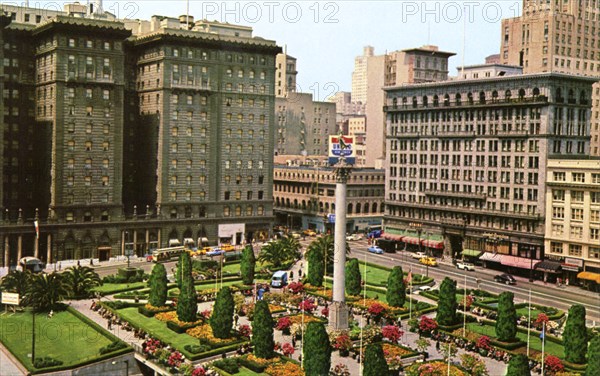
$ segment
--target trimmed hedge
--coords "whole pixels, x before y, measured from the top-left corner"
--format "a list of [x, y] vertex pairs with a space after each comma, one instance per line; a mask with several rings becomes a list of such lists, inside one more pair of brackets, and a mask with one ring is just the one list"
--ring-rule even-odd
[[185, 344], [184, 349], [190, 353], [195, 354], [199, 354], [201, 353], [210, 351], [211, 349], [209, 345], [186, 345]]
[[124, 342], [118, 341], [116, 341], [106, 346], [101, 348], [99, 351], [101, 355], [103, 355], [124, 348], [128, 347], [127, 346]]
[[176, 323], [172, 321], [167, 321], [166, 324], [167, 328], [179, 334], [185, 333], [187, 330], [195, 327], [201, 324], [202, 323], [191, 323], [181, 326], [180, 326]]
[[245, 357], [241, 357], [237, 358], [238, 362], [240, 365], [245, 367], [256, 373], [263, 373], [267, 366], [261, 365], [257, 363], [247, 359], [247, 357], [243, 356]]
[[175, 309], [171, 307], [170, 307], [162, 309], [152, 310], [147, 309], [145, 305], [143, 305], [138, 307], [138, 312], [143, 315], [147, 317], [154, 317], [155, 314], [172, 311]]
[[526, 342], [521, 341], [511, 342], [502, 342], [494, 339], [490, 339], [490, 344], [496, 347], [503, 348], [501, 349], [508, 350], [514, 350], [518, 348], [526, 345]]

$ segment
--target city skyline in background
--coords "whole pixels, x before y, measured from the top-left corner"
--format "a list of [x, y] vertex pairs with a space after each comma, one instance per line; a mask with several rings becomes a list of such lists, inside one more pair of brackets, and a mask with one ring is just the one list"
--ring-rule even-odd
[[[427, 45], [437, 45], [442, 50], [457, 53], [449, 62], [449, 76], [457, 76], [457, 66], [483, 63], [486, 56], [500, 53], [501, 19], [521, 16], [522, 1], [516, 0], [492, 1], [339, 1], [244, 1], [226, 2], [189, 0], [189, 16], [196, 20], [205, 19], [253, 27], [254, 35], [273, 40], [291, 55], [298, 59], [297, 92], [311, 93], [316, 100], [324, 100], [338, 91], [351, 91], [351, 80], [355, 57], [361, 55], [365, 45], [373, 46], [376, 55], [399, 50]], [[102, 6], [105, 11], [113, 13], [117, 18], [148, 19], [154, 15], [174, 17], [186, 15], [187, 1], [181, 0], [171, 2], [171, 7], [166, 9], [163, 2], [152, 0], [137, 1], [103, 1]], [[29, 2], [29, 6], [46, 9], [61, 10], [64, 2]]]

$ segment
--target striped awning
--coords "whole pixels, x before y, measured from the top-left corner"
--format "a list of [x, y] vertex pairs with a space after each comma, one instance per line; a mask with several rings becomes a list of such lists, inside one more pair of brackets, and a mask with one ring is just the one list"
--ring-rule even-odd
[[478, 257], [484, 252], [476, 250], [470, 249], [463, 249], [463, 251], [461, 252], [463, 256]]
[[396, 241], [401, 241], [403, 238], [403, 236], [389, 233], [385, 232], [387, 233], [383, 233], [381, 237], [385, 239]]
[[500, 263], [503, 255], [501, 254], [486, 252], [480, 258], [481, 261], [489, 261], [493, 262]]
[[416, 237], [406, 236], [404, 237], [403, 237], [402, 241], [408, 244], [412, 244], [419, 245], [420, 243], [420, 239]]
[[442, 249], [444, 248], [444, 244], [443, 241], [439, 241], [435, 240], [426, 239], [422, 241], [422, 245], [426, 247], [437, 249]]
[[539, 261], [530, 259], [514, 256], [507, 255], [503, 255], [501, 259], [501, 264], [507, 266], [526, 269], [532, 269], [534, 264]]
[[576, 276], [580, 279], [584, 279], [587, 280], [594, 281], [599, 284], [600, 284], [600, 274], [595, 273], [591, 272], [583, 271], [585, 272], [581, 272]]

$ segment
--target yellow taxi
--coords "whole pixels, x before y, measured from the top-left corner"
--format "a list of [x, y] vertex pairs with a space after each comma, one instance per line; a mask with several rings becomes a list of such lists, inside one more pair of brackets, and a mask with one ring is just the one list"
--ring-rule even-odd
[[438, 266], [438, 264], [435, 258], [431, 257], [424, 257], [419, 260], [419, 261], [421, 264], [431, 266]]
[[235, 247], [233, 245], [229, 244], [224, 244], [220, 246], [220, 249], [225, 252], [235, 251]]
[[316, 236], [316, 232], [314, 230], [310, 229], [307, 229], [303, 231], [303, 235], [312, 237]]

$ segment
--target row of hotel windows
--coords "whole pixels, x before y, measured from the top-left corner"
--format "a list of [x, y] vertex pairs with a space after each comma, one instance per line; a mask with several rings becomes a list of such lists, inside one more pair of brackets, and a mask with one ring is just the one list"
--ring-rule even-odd
[[[84, 142], [84, 145], [85, 151], [89, 151], [87, 152], [93, 151], [93, 142], [88, 140]], [[76, 143], [75, 140], [68, 140], [67, 143], [67, 150], [70, 151], [75, 151], [75, 147]], [[101, 150], [106, 152], [109, 151], [110, 143], [109, 141], [103, 141], [102, 144]]]
[[[93, 168], [93, 159], [91, 158], [86, 158], [84, 161], [84, 168], [89, 169]], [[72, 157], [67, 159], [67, 162], [66, 167], [69, 169], [74, 169], [75, 165], [75, 158]], [[101, 165], [103, 169], [108, 169], [110, 165], [110, 163], [108, 158], [104, 158], [102, 161], [102, 165]]]
[[[584, 219], [584, 208], [570, 208], [571, 212], [570, 220], [583, 221]], [[565, 208], [561, 207], [553, 206], [552, 211], [552, 219], [565, 219]], [[600, 210], [594, 209], [590, 209], [590, 222], [600, 222]]]
[[[387, 103], [392, 105], [393, 108], [397, 108], [400, 103], [403, 108], [407, 108], [408, 101], [408, 97], [398, 96], [392, 96], [390, 101], [388, 97]], [[556, 88], [555, 93], [554, 101], [558, 103], [564, 103], [565, 99], [561, 88]], [[567, 99], [569, 104], [577, 104], [577, 99], [574, 89], [569, 89]], [[579, 94], [579, 104], [587, 105], [588, 103], [586, 90], [581, 90]], [[460, 106], [462, 103], [463, 93], [456, 93], [453, 99], [455, 105]], [[443, 106], [450, 106], [452, 97], [448, 94], [443, 94], [442, 101]], [[487, 99], [487, 93], [482, 90], [479, 94], [479, 104], [485, 104]], [[525, 99], [528, 89], [518, 89], [518, 99], [521, 100]], [[436, 107], [440, 105], [440, 96], [435, 93], [432, 97], [433, 106]], [[512, 101], [512, 90], [505, 90], [503, 99], [506, 101]], [[493, 90], [491, 94], [492, 103], [499, 101], [499, 91]], [[474, 104], [475, 100], [473, 93], [469, 92], [465, 95], [469, 104]], [[421, 97], [421, 105], [426, 108], [429, 103], [429, 96], [425, 95]], [[411, 103], [413, 108], [417, 108], [419, 104], [419, 98], [416, 96], [412, 96]], [[540, 94], [540, 89], [536, 87], [531, 90], [532, 97], [537, 98]]]
[[[83, 177], [83, 181], [85, 186], [91, 186], [93, 178], [89, 175], [87, 175]], [[108, 186], [110, 180], [109, 176], [102, 176], [100, 180], [100, 184], [103, 186]], [[67, 186], [74, 186], [75, 178], [73, 175], [68, 175], [67, 178]]]
[[[90, 122], [85, 124], [85, 133], [90, 134], [94, 132], [95, 128], [96, 128], [101, 125], [99, 125], [92, 123], [94, 122]], [[70, 122], [66, 124], [66, 128], [67, 132], [72, 133], [74, 133], [76, 129], [76, 125], [75, 122]], [[102, 129], [102, 133], [106, 135], [110, 134], [110, 128], [111, 128], [110, 124], [101, 124]]]
[[[578, 183], [586, 183], [586, 173], [579, 173], [571, 172], [571, 181]], [[562, 182], [566, 181], [567, 172], [553, 172], [553, 181], [558, 182]], [[600, 184], [600, 173], [591, 173], [591, 184]]]
[[[239, 78], [244, 78], [245, 73], [243, 69], [238, 69], [237, 72], [236, 76]], [[233, 77], [233, 69], [229, 68], [228, 68], [225, 73], [226, 77], [231, 78]], [[246, 73], [248, 74], [248, 78], [253, 79], [255, 78], [255, 72], [254, 70], [250, 70]], [[265, 80], [266, 78], [266, 73], [265, 71], [261, 71], [259, 75], [260, 80]], [[190, 67], [188, 67], [188, 72], [190, 72]]]
[[[390, 140], [390, 150], [409, 151], [439, 151], [452, 151], [457, 152], [462, 151], [464, 146], [464, 151], [469, 151], [486, 152], [486, 140], [408, 140], [403, 139], [399, 140]], [[510, 151], [514, 142], [514, 151], [519, 152], [539, 152], [539, 140], [487, 140], [487, 150], [491, 152], [506, 151]], [[528, 144], [528, 149], [525, 148]], [[475, 150], [473, 147], [475, 144]]]
[[[475, 175], [474, 182], [486, 182], [486, 171], [482, 170], [476, 170], [474, 174], [471, 170], [462, 171], [458, 169], [452, 169], [451, 171], [447, 169], [433, 169], [419, 168], [417, 173], [417, 167], [409, 168], [404, 168], [390, 167], [389, 178], [402, 177], [407, 177], [434, 180], [438, 180], [438, 171], [442, 180], [461, 180], [461, 176], [463, 181], [473, 181], [473, 175]], [[508, 184], [512, 181], [516, 184], [525, 184], [525, 172], [520, 172], [500, 171], [500, 179], [498, 179], [498, 171], [487, 171], [487, 182], [494, 183], [501, 183]], [[528, 173], [527, 185], [538, 185], [538, 173]], [[511, 174], [514, 174], [514, 179], [511, 180]]]
[[[456, 166], [460, 167], [462, 165], [466, 167], [474, 166], [481, 167], [498, 167], [498, 155], [493, 155], [487, 156], [487, 165], [485, 155], [470, 155], [456, 154], [452, 155], [444, 154], [441, 155], [441, 162], [438, 154], [428, 155], [430, 154], [401, 154], [391, 153], [389, 160], [391, 165], [409, 165]], [[527, 160], [525, 156], [514, 156], [514, 164], [511, 164], [512, 156], [500, 156], [500, 167], [507, 168], [513, 167], [518, 168], [526, 168], [526, 162]], [[533, 159], [528, 160], [533, 166], [537, 162]], [[395, 168], [398, 166], [390, 166], [390, 168]]]
[[[291, 172], [287, 171], [275, 170], [274, 174], [274, 178], [285, 180], [309, 179], [312, 181], [336, 181], [336, 177], [332, 174], [329, 173], [321, 175], [322, 174], [315, 175], [315, 172]], [[378, 182], [386, 180], [384, 174], [368, 174], [368, 175], [357, 173], [353, 173], [348, 177], [348, 182], [356, 181], [373, 182]]]
[[[176, 57], [186, 57], [190, 59], [194, 59], [207, 60], [213, 57], [214, 53], [213, 51], [205, 51], [189, 48], [173, 48], [171, 52], [171, 47], [166, 47], [166, 55], [170, 55]], [[233, 55], [228, 53], [224, 57], [225, 62], [235, 62], [243, 64], [247, 63], [252, 64], [256, 64], [265, 65], [272, 60], [267, 58], [262, 56], [257, 58], [256, 56], [250, 56], [242, 54]]]
[[[244, 84], [240, 83], [236, 84], [237, 92], [244, 93], [242, 92], [249, 93], [255, 93], [266, 94], [267, 92], [267, 87], [266, 85], [262, 85], [257, 89], [255, 85], [250, 85], [244, 86]], [[233, 91], [233, 84], [231, 83], [224, 83], [224, 89], [227, 91]]]
[[[584, 203], [584, 191], [570, 190], [570, 199], [571, 203]], [[552, 192], [554, 201], [565, 201], [565, 190], [561, 189], [553, 189]], [[594, 204], [600, 204], [600, 192], [590, 192], [590, 202]]]
[[[583, 249], [582, 245], [568, 244], [568, 256], [583, 257]], [[594, 259], [600, 259], [600, 247], [596, 247], [588, 246], [588, 254], [587, 258]], [[564, 244], [557, 242], [551, 242], [551, 252], [557, 254], [564, 254]]]
[[120, 49], [121, 43], [119, 42], [112, 42], [99, 40], [95, 40], [79, 38], [78, 39], [74, 38], [68, 38], [68, 47], [75, 47], [96, 48], [100, 48], [107, 51], [112, 49], [114, 43], [114, 49]]
[[[91, 222], [94, 220], [93, 216], [91, 212], [85, 212], [82, 218], [83, 222]], [[73, 222], [75, 219], [74, 213], [69, 211], [70, 212], [66, 212], [65, 216], [65, 220], [68, 222]], [[108, 211], [104, 211], [101, 213], [100, 220], [103, 221], [109, 221], [109, 215]]]
[[[569, 231], [569, 239], [576, 239], [580, 240], [583, 239], [584, 233], [584, 226], [575, 225], [571, 224]], [[600, 240], [600, 228], [596, 227], [589, 227], [589, 240], [593, 241], [594, 240]], [[552, 223], [552, 236], [563, 236], [564, 229], [564, 225], [560, 224]]]
[[[481, 110], [460, 110], [446, 111], [426, 112], [422, 111], [414, 112], [396, 112], [388, 114], [392, 123], [412, 123], [420, 121], [423, 122], [462, 122], [463, 118], [467, 121], [484, 121], [488, 120], [497, 121], [534, 120], [538, 120], [541, 118], [542, 108], [518, 108], [514, 109], [510, 109], [494, 110], [493, 109]], [[588, 110], [579, 110], [580, 113], [586, 114]], [[574, 109], [568, 108], [569, 114], [573, 113]], [[573, 119], [573, 116], [569, 116], [568, 119]]]

